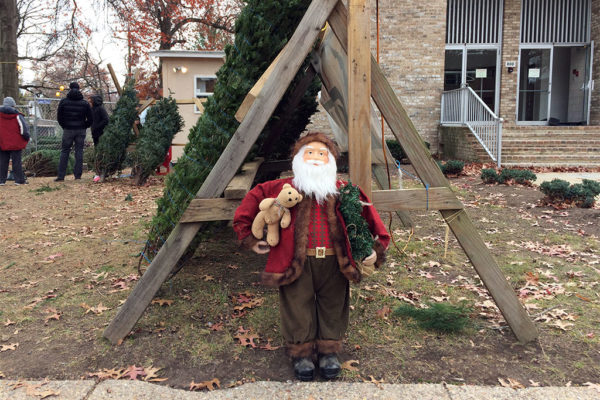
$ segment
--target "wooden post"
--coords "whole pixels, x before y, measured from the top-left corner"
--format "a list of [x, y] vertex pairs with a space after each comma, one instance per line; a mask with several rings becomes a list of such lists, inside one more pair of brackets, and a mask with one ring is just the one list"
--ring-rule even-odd
[[[518, 340], [525, 343], [535, 339], [538, 334], [536, 328], [518, 299], [514, 291], [501, 272], [497, 263], [476, 230], [465, 211], [456, 209], [439, 211], [452, 231], [514, 333]], [[436, 164], [401, 103], [373, 57], [371, 57], [373, 99], [396, 137], [402, 146], [420, 178], [432, 187], [449, 187], [449, 183]], [[347, 26], [347, 19], [348, 11], [340, 0], [329, 18], [329, 23], [344, 48], [348, 45]]]
[[[251, 106], [246, 116], [235, 132], [227, 146], [196, 194], [196, 198], [211, 198], [220, 196], [237, 171], [277, 106], [306, 57], [310, 52], [317, 37], [336, 3], [336, 0], [313, 0], [290, 40], [257, 98]], [[203, 223], [178, 223], [124, 304], [104, 332], [104, 336], [115, 345], [127, 336], [175, 265], [184, 253]]]
[[370, 23], [369, 0], [349, 0], [348, 37], [348, 99], [349, 165], [350, 179], [354, 184], [358, 184], [369, 197], [371, 196], [371, 156], [370, 123], [371, 70], [370, 59]]
[[114, 84], [116, 88], [117, 92], [119, 96], [122, 94], [122, 89], [120, 85], [115, 72], [111, 64], [109, 62], [107, 65], [108, 68]]

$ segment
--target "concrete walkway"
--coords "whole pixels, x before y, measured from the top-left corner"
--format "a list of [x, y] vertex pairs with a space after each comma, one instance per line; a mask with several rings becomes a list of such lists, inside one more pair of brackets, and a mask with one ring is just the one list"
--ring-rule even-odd
[[303, 383], [297, 382], [259, 382], [246, 384], [234, 388], [217, 390], [210, 392], [192, 392], [139, 381], [110, 380], [98, 383], [89, 380], [71, 381], [18, 381], [0, 380], [0, 400], [26, 400], [43, 398], [61, 400], [216, 400], [230, 399], [249, 400], [255, 399], [281, 400], [309, 400], [328, 399], [351, 400], [357, 399], [422, 400], [524, 400], [596, 400], [600, 398], [600, 386], [588, 387], [535, 387], [517, 390], [496, 386], [462, 386], [438, 384], [415, 384], [403, 385], [360, 383], [328, 382]]
[[582, 183], [582, 179], [587, 179], [591, 180], [600, 181], [600, 172], [550, 172], [548, 173], [536, 173], [537, 178], [535, 182], [536, 185], [540, 185], [541, 183], [546, 181], [550, 181], [554, 179], [559, 179], [567, 181], [572, 184], [578, 183]]

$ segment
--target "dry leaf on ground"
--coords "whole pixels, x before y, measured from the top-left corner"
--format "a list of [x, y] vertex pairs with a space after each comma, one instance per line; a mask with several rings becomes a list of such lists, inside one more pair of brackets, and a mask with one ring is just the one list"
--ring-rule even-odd
[[207, 389], [210, 391], [220, 388], [220, 383], [219, 379], [215, 378], [213, 380], [196, 383], [193, 380], [190, 384], [189, 390], [192, 391]]
[[516, 380], [511, 378], [507, 378], [507, 380], [501, 379], [503, 378], [498, 378], [499, 383], [504, 387], [506, 387], [514, 389], [523, 389], [526, 387], [525, 386]]
[[162, 307], [163, 306], [171, 306], [169, 305], [173, 304], [174, 300], [160, 299], [155, 299], [153, 300], [152, 300], [151, 304], [157, 304]]
[[341, 368], [350, 371], [359, 371], [359, 368], [355, 366], [354, 365], [354, 364], [358, 365], [360, 361], [356, 360], [348, 360], [343, 363], [342, 364]]
[[2, 352], [12, 350], [16, 350], [16, 349], [19, 345], [19, 343], [12, 343], [8, 345], [0, 345], [0, 352]]

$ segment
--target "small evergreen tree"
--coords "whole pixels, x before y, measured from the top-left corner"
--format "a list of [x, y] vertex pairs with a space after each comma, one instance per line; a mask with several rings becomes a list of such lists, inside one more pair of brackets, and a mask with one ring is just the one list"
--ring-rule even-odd
[[132, 171], [133, 177], [137, 185], [143, 185], [147, 179], [153, 172], [155, 168], [163, 162], [174, 137], [179, 132], [183, 126], [183, 119], [179, 113], [176, 102], [172, 97], [162, 99], [149, 109], [147, 115], [144, 125], [140, 131], [140, 135], [136, 143], [136, 149], [132, 157], [134, 165]]
[[95, 170], [97, 174], [104, 178], [111, 176], [121, 171], [126, 158], [126, 148], [132, 143], [135, 138], [132, 132], [132, 127], [137, 115], [136, 109], [138, 101], [134, 87], [134, 80], [130, 79], [126, 84], [107, 125], [95, 151]]
[[362, 216], [362, 211], [363, 205], [360, 200], [360, 192], [358, 187], [349, 183], [339, 188], [340, 213], [342, 213], [351, 247], [352, 257], [356, 262], [359, 262], [372, 253], [374, 241], [366, 221]]
[[[157, 213], [153, 219], [148, 244], [151, 251], [145, 253], [150, 260], [162, 245], [229, 142], [239, 125], [234, 116], [246, 95], [291, 37], [311, 1], [307, 0], [246, 0], [246, 5], [236, 20], [234, 44], [225, 47], [226, 61], [217, 73], [217, 81], [214, 92], [204, 105], [205, 111], [188, 135], [189, 140], [173, 171], [166, 179], [164, 195], [158, 202]], [[290, 146], [304, 129], [316, 108], [316, 96], [319, 86], [315, 81], [297, 108], [291, 121], [287, 124], [284, 134], [278, 138], [277, 152], [261, 153], [262, 144], [268, 141], [274, 123], [285, 106], [287, 97], [303, 76], [302, 67], [269, 122], [259, 137], [250, 155], [260, 155], [272, 160], [280, 154], [289, 156]], [[200, 236], [188, 246], [188, 256], [196, 249]], [[306, 59], [304, 67], [310, 62]]]

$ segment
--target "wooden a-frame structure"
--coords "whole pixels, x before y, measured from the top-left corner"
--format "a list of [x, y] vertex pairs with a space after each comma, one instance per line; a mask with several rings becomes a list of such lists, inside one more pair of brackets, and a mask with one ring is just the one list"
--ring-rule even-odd
[[[226, 148], [174, 229], [115, 317], [103, 333], [115, 345], [128, 335], [205, 221], [231, 219], [235, 209], [253, 181], [261, 160], [246, 165], [240, 176], [233, 179], [248, 153], [321, 33], [321, 28], [328, 22], [343, 52], [348, 54], [347, 128], [349, 135], [349, 162], [351, 179], [369, 193], [371, 186], [371, 137], [363, 132], [371, 132], [371, 97], [394, 135], [401, 144], [421, 180], [427, 184], [426, 189], [372, 191], [371, 199], [379, 211], [418, 210], [439, 210], [465, 252], [511, 328], [520, 342], [529, 342], [537, 337], [537, 330], [467, 215], [462, 204], [451, 190], [448, 182], [433, 159], [402, 105], [374, 59], [370, 56], [368, 0], [349, 0], [349, 11], [341, 0], [313, 0], [290, 40], [249, 94], [236, 115], [242, 121]], [[307, 77], [319, 72], [328, 96], [334, 89], [331, 77], [319, 63], [327, 62], [330, 68], [332, 62], [321, 52]], [[338, 70], [338, 74], [344, 75], [344, 71]]]

